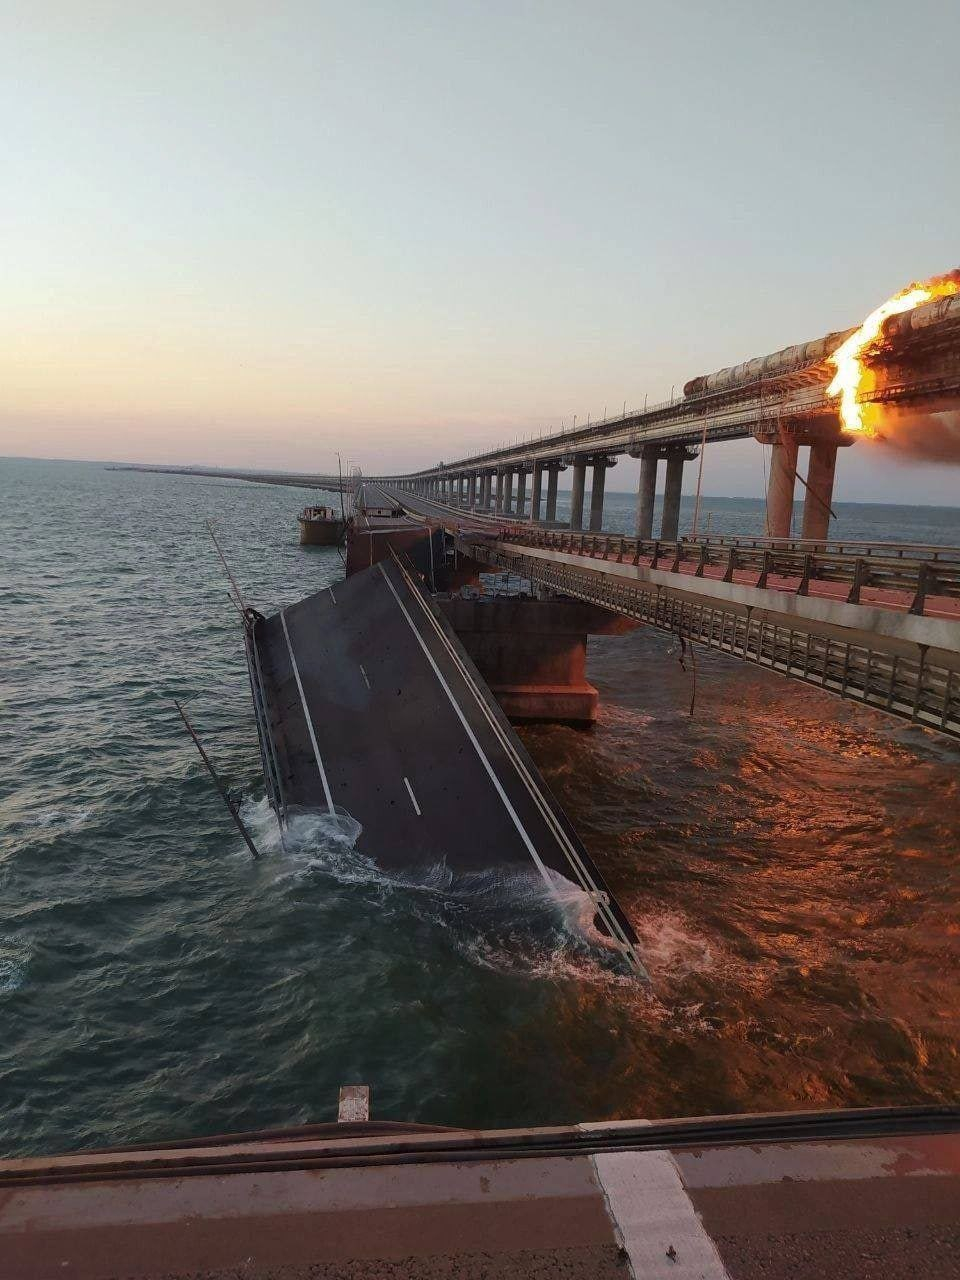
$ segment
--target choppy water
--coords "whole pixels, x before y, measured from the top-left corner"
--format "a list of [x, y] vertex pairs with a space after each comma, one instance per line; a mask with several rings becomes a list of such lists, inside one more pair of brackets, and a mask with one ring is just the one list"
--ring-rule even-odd
[[[600, 724], [591, 734], [540, 726], [523, 736], [639, 929], [655, 985], [649, 993], [600, 964], [529, 881], [391, 882], [316, 822], [304, 821], [290, 850], [280, 851], [261, 785], [239, 630], [202, 522], [214, 518], [248, 599], [266, 612], [341, 576], [336, 550], [297, 548], [295, 516], [306, 492], [231, 482], [105, 470], [97, 465], [0, 461], [0, 639], [3, 681], [0, 799], [0, 1150], [30, 1152], [331, 1118], [340, 1082], [370, 1082], [377, 1116], [482, 1125], [958, 1098], [960, 751], [931, 735], [709, 654], [699, 654], [697, 710], [689, 717], [690, 684], [667, 637], [647, 631], [591, 641], [590, 672], [602, 693]], [[246, 813], [269, 856], [253, 865], [203, 775], [168, 697], [183, 694], [221, 769], [249, 794]], [[843, 508], [844, 536], [960, 542], [960, 512], [853, 506]], [[730, 529], [759, 530], [759, 504], [710, 499]], [[632, 497], [609, 495], [610, 526], [627, 528]]]

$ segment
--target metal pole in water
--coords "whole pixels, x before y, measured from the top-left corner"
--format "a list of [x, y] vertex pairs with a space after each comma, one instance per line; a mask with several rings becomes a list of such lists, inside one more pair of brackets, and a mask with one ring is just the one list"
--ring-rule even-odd
[[203, 747], [198, 736], [188, 718], [184, 709], [176, 698], [172, 699], [184, 724], [200, 755], [203, 762], [254, 859], [259, 859], [260, 855], [239, 815], [237, 807], [224, 786]]

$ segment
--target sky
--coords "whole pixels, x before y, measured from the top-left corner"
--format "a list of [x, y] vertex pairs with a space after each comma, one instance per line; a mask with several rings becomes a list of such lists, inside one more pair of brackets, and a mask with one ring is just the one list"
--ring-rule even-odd
[[[4, 123], [0, 210], [0, 455], [333, 470], [337, 449], [369, 473], [415, 468], [668, 395], [691, 377], [853, 324], [904, 283], [960, 265], [960, 80], [956, 73], [960, 6], [940, 0], [685, 3], [404, 0], [116, 3], [91, 0], [0, 0], [0, 109]], [[837, 498], [960, 504], [960, 468], [906, 466], [863, 442], [840, 455]], [[761, 495], [760, 446], [745, 441], [708, 447], [702, 484], [708, 494]], [[623, 461], [608, 480], [611, 489], [633, 486], [637, 464]]]

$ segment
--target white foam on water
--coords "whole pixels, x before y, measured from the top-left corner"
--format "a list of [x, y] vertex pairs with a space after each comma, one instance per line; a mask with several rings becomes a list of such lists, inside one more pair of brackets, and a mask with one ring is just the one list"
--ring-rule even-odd
[[262, 854], [270, 858], [277, 883], [322, 873], [343, 884], [368, 885], [431, 902], [429, 916], [436, 927], [455, 932], [457, 948], [471, 963], [483, 968], [539, 979], [638, 985], [637, 977], [627, 970], [618, 950], [595, 926], [596, 905], [587, 891], [551, 869], [549, 886], [535, 868], [519, 865], [458, 874], [442, 859], [426, 867], [389, 872], [355, 847], [363, 827], [347, 813], [302, 812], [291, 814], [283, 832], [266, 799], [244, 801], [242, 816]]
[[26, 824], [44, 829], [58, 829], [68, 832], [76, 831], [82, 828], [92, 815], [93, 810], [89, 808], [77, 808], [75, 809], [51, 809], [40, 813], [26, 820]]
[[26, 944], [15, 939], [0, 938], [0, 994], [18, 990], [26, 983], [31, 951]]
[[640, 949], [653, 979], [679, 979], [689, 975], [711, 971], [716, 967], [717, 959], [713, 948], [706, 938], [696, 932], [680, 914], [665, 912], [643, 917], [635, 923]]

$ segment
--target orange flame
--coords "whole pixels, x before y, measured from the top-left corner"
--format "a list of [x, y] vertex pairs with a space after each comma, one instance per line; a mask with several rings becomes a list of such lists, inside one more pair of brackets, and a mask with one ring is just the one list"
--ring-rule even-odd
[[954, 294], [960, 291], [960, 282], [956, 278], [956, 272], [948, 276], [936, 277], [926, 282], [914, 282], [872, 311], [858, 329], [845, 340], [829, 358], [837, 372], [826, 390], [829, 396], [840, 397], [840, 414], [843, 428], [848, 431], [875, 435], [875, 431], [864, 422], [863, 409], [858, 397], [864, 374], [863, 356], [867, 350], [881, 335], [884, 324], [889, 317], [912, 310], [922, 304], [934, 299]]

